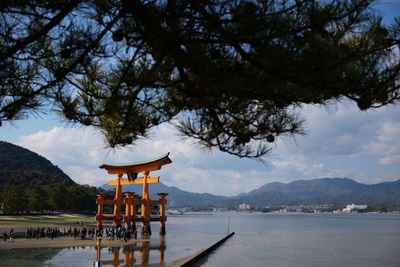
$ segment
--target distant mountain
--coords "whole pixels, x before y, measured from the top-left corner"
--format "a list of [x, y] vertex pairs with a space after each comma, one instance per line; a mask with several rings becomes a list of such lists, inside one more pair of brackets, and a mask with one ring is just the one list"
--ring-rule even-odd
[[[221, 207], [225, 206], [229, 204], [228, 198], [223, 196], [218, 196], [207, 193], [194, 193], [182, 190], [176, 187], [172, 186], [168, 186], [160, 182], [160, 183], [149, 184], [149, 193], [152, 199], [158, 199], [157, 193], [167, 193], [169, 194], [167, 198], [168, 199], [167, 206], [174, 207], [197, 206], [215, 206]], [[139, 195], [142, 195], [142, 185], [130, 185], [123, 187], [123, 191], [129, 191], [134, 192]], [[116, 187], [111, 187], [106, 184], [100, 187], [106, 190], [112, 190]]]
[[270, 183], [241, 196], [240, 199], [244, 202], [255, 205], [266, 203], [270, 205], [276, 205], [315, 204], [329, 204], [344, 205], [350, 203], [364, 203], [372, 205], [385, 204], [393, 204], [400, 205], [400, 180], [392, 182], [386, 182], [372, 185], [362, 184], [347, 178], [323, 178], [319, 179], [294, 181], [288, 184], [280, 183]]
[[[168, 206], [179, 207], [192, 206], [236, 207], [243, 202], [251, 205], [260, 207], [270, 205], [291, 205], [332, 204], [342, 206], [351, 203], [360, 203], [372, 205], [400, 205], [400, 180], [392, 182], [386, 182], [372, 185], [362, 184], [347, 178], [320, 178], [322, 179], [304, 180], [300, 180], [289, 183], [269, 183], [259, 188], [248, 193], [242, 193], [237, 196], [231, 197], [219, 196], [208, 194], [191, 193], [174, 187], [170, 187], [162, 183], [156, 184], [151, 184], [149, 188], [151, 196], [156, 199], [156, 193], [161, 192], [168, 193]], [[123, 187], [127, 191], [133, 191], [140, 195], [142, 188], [140, 185]], [[103, 188], [107, 189], [111, 189], [108, 185], [104, 185]]]
[[332, 195], [334, 196], [339, 194], [341, 195], [349, 193], [353, 193], [360, 192], [366, 189], [368, 185], [359, 183], [353, 180], [346, 178], [320, 178], [322, 179], [306, 180], [299, 180], [288, 183], [289, 184], [275, 182], [273, 183], [269, 183], [244, 195], [249, 196], [253, 196], [262, 193], [278, 191], [285, 194], [287, 193], [294, 194], [292, 193], [311, 194], [315, 194]]

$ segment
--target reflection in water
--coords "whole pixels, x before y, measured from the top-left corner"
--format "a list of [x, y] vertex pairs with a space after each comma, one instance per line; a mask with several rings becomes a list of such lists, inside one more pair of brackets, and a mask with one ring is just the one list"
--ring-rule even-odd
[[[149, 240], [144, 243], [140, 240], [131, 248], [133, 252], [126, 259], [127, 266], [139, 266], [148, 262], [148, 266], [165, 266], [169, 263], [189, 255], [217, 241], [226, 233], [228, 218], [230, 216], [230, 229], [235, 230], [235, 236], [211, 255], [204, 264], [208, 267], [214, 267], [227, 266], [231, 267], [254, 266], [276, 266], [298, 267], [305, 266], [325, 266], [329, 267], [344, 266], [361, 266], [365, 267], [390, 266], [400, 267], [399, 261], [400, 233], [400, 214], [311, 214], [237, 213], [216, 213], [212, 216], [187, 215], [183, 216], [170, 216], [168, 226], [168, 232], [163, 243], [158, 236], [153, 235]], [[50, 249], [51, 248], [0, 250], [0, 266], [87, 267], [93, 267], [97, 259], [100, 266], [102, 260], [112, 260], [113, 249], [108, 250], [108, 245], [115, 246], [120, 243], [104, 241], [100, 256], [96, 258], [96, 246]], [[134, 244], [134, 239], [128, 243], [122, 243], [114, 258], [119, 260], [113, 265], [122, 267], [125, 262], [126, 252], [123, 248], [123, 244]], [[147, 247], [147, 255], [143, 255], [141, 249]], [[104, 267], [114, 266], [105, 263]], [[164, 247], [167, 242], [169, 247]]]
[[[164, 255], [166, 247], [165, 240], [162, 236], [158, 245], [151, 245], [149, 240], [139, 242], [121, 247], [111, 247], [107, 248], [100, 245], [96, 245], [96, 259], [94, 263], [95, 267], [99, 266], [103, 266], [110, 265], [114, 267], [123, 266], [132, 266], [136, 264], [141, 265], [148, 265], [149, 263], [150, 251], [159, 250], [159, 264], [164, 267]], [[113, 257], [109, 260], [102, 260], [102, 250], [104, 250], [107, 249], [109, 254]], [[138, 258], [135, 257], [135, 253], [138, 253]]]

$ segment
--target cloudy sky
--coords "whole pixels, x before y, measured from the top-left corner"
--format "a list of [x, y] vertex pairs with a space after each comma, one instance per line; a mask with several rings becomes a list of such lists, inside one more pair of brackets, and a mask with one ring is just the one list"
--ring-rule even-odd
[[[301, 111], [307, 121], [306, 126], [307, 135], [285, 140], [279, 140], [274, 144], [272, 153], [264, 158], [265, 162], [237, 158], [215, 150], [207, 151], [198, 146], [191, 140], [182, 140], [172, 125], [163, 125], [153, 131], [150, 139], [140, 141], [129, 149], [110, 150], [106, 146], [100, 133], [92, 128], [71, 125], [64, 122], [55, 115], [36, 117], [3, 125], [0, 129], [0, 139], [25, 147], [47, 158], [59, 167], [75, 181], [81, 184], [101, 185], [114, 178], [97, 167], [106, 162], [132, 162], [150, 159], [169, 152], [173, 163], [164, 167], [154, 175], [161, 175], [161, 181], [168, 185], [194, 192], [205, 192], [222, 195], [234, 195], [255, 189], [264, 184], [275, 181], [286, 182], [301, 179], [311, 179], [323, 177], [347, 177], [363, 183], [375, 183], [400, 179], [400, 104], [363, 112], [359, 111], [354, 103], [344, 100], [326, 107], [306, 106]], [[400, 14], [400, 1], [386, 1], [382, 5], [387, 15]]]
[[163, 125], [152, 132], [150, 139], [140, 141], [129, 149], [111, 150], [107, 148], [100, 133], [89, 127], [74, 127], [54, 117], [45, 117], [21, 121], [0, 128], [1, 139], [20, 145], [44, 156], [57, 165], [75, 181], [82, 184], [100, 185], [113, 178], [97, 167], [105, 162], [132, 162], [150, 159], [169, 152], [174, 163], [163, 167], [157, 174], [161, 176], [161, 181], [168, 185], [172, 185], [194, 192], [205, 192], [224, 195], [233, 195], [254, 189], [266, 183], [275, 181], [287, 182], [299, 179], [310, 179], [322, 177], [348, 177], [364, 183], [374, 183], [400, 179], [400, 105], [386, 107], [361, 113], [354, 103], [345, 101], [328, 107], [309, 106], [303, 109], [303, 114], [307, 121], [306, 129], [308, 134], [304, 136], [298, 136], [294, 139], [280, 140], [275, 144], [272, 153], [264, 158], [265, 163], [247, 159], [240, 159], [215, 150], [207, 151], [198, 146], [191, 140], [182, 140], [172, 125]]

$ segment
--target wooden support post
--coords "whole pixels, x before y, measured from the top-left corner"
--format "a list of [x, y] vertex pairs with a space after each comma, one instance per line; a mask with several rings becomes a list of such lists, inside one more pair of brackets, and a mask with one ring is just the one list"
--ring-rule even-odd
[[133, 235], [136, 240], [137, 236], [136, 221], [136, 216], [137, 206], [139, 202], [138, 196], [134, 193], [133, 193], [131, 197], [132, 197], [132, 203], [130, 212], [132, 216], [131, 228], [132, 232]]
[[116, 267], [124, 264], [124, 260], [122, 259], [120, 259], [120, 247], [113, 247], [109, 248], [111, 249], [112, 258], [109, 260], [102, 260], [101, 262], [102, 266], [110, 265]]
[[96, 227], [98, 230], [102, 228], [103, 213], [104, 195], [102, 192], [99, 192], [97, 196], [96, 202], [97, 204], [97, 210], [96, 223]]
[[121, 226], [122, 217], [121, 214], [122, 195], [122, 187], [121, 183], [123, 174], [118, 174], [117, 177], [117, 181], [116, 190], [114, 207], [114, 211], [113, 215], [114, 225], [118, 227]]
[[130, 229], [132, 232], [136, 231], [136, 206], [137, 202], [136, 200], [136, 196], [134, 192], [125, 192], [124, 195], [125, 195], [125, 199], [124, 199], [126, 207], [126, 215], [125, 219], [126, 227]]
[[96, 245], [96, 262], [100, 264], [101, 258], [101, 245]]
[[141, 257], [141, 266], [143, 266], [148, 265], [149, 261], [150, 246], [150, 242], [148, 241], [142, 241], [142, 246], [140, 251]]
[[112, 250], [112, 260], [113, 266], [119, 266], [120, 264], [119, 255], [120, 247], [113, 247]]
[[132, 200], [130, 196], [131, 196], [131, 192], [124, 192], [124, 196], [125, 210], [125, 220], [124, 220], [126, 228], [129, 228], [130, 230], [130, 224], [132, 219], [131, 218], [131, 210]]
[[160, 243], [159, 252], [160, 250], [160, 264], [163, 264], [164, 263], [165, 247], [166, 249], [165, 241], [165, 237], [163, 236], [161, 236]]
[[131, 245], [124, 248], [123, 252], [125, 253], [125, 257], [124, 264], [126, 266], [133, 266], [135, 262], [134, 252], [135, 250], [135, 245]]
[[148, 190], [148, 184], [147, 180], [149, 173], [150, 172], [146, 171], [145, 170], [143, 179], [144, 179], [143, 183], [142, 200], [141, 208], [142, 226], [142, 235], [146, 236], [151, 235], [151, 228], [150, 223], [151, 219], [150, 217], [151, 213], [150, 206], [150, 198]]
[[166, 233], [165, 220], [166, 222], [165, 210], [165, 206], [167, 201], [166, 199], [167, 193], [158, 193], [159, 199], [160, 221], [160, 235], [165, 235]]

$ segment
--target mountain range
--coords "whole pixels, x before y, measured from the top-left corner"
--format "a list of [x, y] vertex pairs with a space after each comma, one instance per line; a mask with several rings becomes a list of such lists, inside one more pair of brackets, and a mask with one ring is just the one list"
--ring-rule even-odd
[[[369, 185], [360, 183], [347, 178], [322, 178], [310, 180], [299, 180], [288, 183], [280, 183], [276, 182], [266, 184], [250, 192], [231, 197], [221, 196], [204, 193], [194, 193], [185, 191], [173, 186], [168, 186], [162, 183], [154, 184], [150, 184], [149, 188], [150, 194], [153, 198], [157, 198], [156, 193], [161, 192], [168, 193], [168, 206], [176, 207], [199, 206], [211, 206], [219, 208], [236, 207], [242, 203], [260, 207], [267, 206], [292, 205], [303, 205], [332, 204], [336, 206], [342, 206], [352, 203], [361, 203], [371, 205], [388, 205], [395, 206], [400, 205], [400, 180]], [[140, 195], [142, 188], [138, 185], [124, 186], [124, 190], [135, 192]], [[103, 185], [102, 188], [107, 189], [112, 189], [107, 185]]]
[[[287, 205], [303, 205], [330, 204], [341, 206], [351, 203], [374, 205], [400, 206], [400, 180], [369, 185], [360, 183], [347, 178], [321, 178], [309, 180], [299, 180], [288, 183], [275, 182], [266, 184], [250, 192], [229, 197], [204, 193], [194, 193], [182, 190], [174, 186], [168, 186], [162, 183], [150, 184], [149, 189], [152, 198], [157, 198], [157, 193], [162, 192], [170, 194], [167, 198], [169, 207], [198, 207], [234, 208], [243, 203], [257, 207]], [[9, 143], [0, 141], [0, 200], [13, 204], [14, 196], [23, 194], [28, 199], [27, 203], [34, 202], [35, 198], [43, 202], [48, 202], [47, 208], [52, 207], [59, 210], [80, 210], [79, 205], [87, 211], [95, 208], [95, 197], [98, 190], [105, 190], [107, 198], [113, 197], [112, 188], [107, 185], [98, 188], [77, 184], [60, 169], [45, 158], [25, 148]], [[141, 195], [142, 185], [131, 185], [123, 187], [123, 191], [132, 191]], [[36, 206], [31, 203], [30, 207]]]

